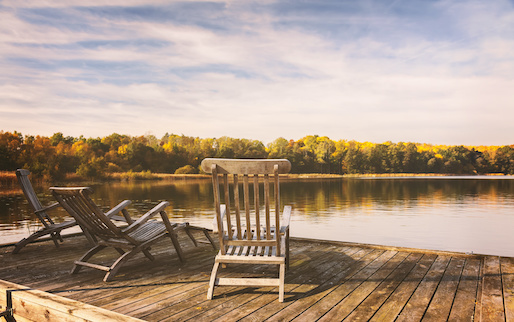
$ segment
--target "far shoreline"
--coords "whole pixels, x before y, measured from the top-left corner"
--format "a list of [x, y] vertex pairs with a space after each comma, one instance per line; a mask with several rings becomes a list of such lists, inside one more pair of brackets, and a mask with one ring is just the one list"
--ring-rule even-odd
[[[73, 173], [67, 174], [65, 178], [60, 180], [52, 180], [41, 178], [31, 178], [34, 183], [46, 185], [50, 184], [52, 185], [71, 184], [69, 183], [87, 185], [111, 182], [153, 181], [168, 181], [210, 179], [212, 175], [206, 174], [177, 174], [141, 172], [123, 172], [111, 173], [101, 178], [83, 178]], [[389, 173], [367, 174], [332, 174], [310, 173], [291, 173], [280, 175], [282, 179], [286, 180], [290, 179], [294, 180], [301, 179], [299, 180], [340, 179], [346, 178], [353, 179], [366, 179], [423, 178], [451, 178], [456, 179], [460, 178], [477, 179], [503, 179], [514, 179], [514, 175], [508, 175], [501, 173], [477, 174], [452, 174], [430, 173]], [[12, 187], [18, 185], [15, 173], [15, 171], [0, 171], [0, 184], [4, 187]]]

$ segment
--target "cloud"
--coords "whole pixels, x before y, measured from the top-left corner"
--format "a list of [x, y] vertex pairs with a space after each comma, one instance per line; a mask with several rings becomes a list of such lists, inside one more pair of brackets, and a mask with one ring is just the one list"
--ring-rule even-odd
[[[0, 9], [0, 110], [0, 129], [25, 133], [50, 135], [56, 131], [75, 136], [102, 136], [115, 132], [139, 136], [150, 131], [159, 136], [166, 132], [205, 137], [234, 136], [261, 140], [267, 143], [280, 136], [297, 139], [308, 134], [326, 135], [332, 138], [380, 142], [389, 140], [449, 144], [512, 144], [513, 137], [505, 133], [514, 114], [512, 88], [514, 36], [510, 32], [514, 24], [514, 11], [509, 1], [495, 0], [485, 5], [478, 1], [393, 2], [385, 3], [376, 0], [323, 2], [270, 1], [266, 2], [136, 1], [104, 2], [105, 1], [65, 2], [4, 1]], [[24, 115], [25, 123], [15, 122]]]

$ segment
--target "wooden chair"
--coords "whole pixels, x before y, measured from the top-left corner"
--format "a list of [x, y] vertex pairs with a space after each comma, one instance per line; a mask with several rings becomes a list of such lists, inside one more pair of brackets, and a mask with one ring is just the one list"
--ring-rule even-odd
[[[150, 260], [155, 260], [149, 251], [151, 245], [167, 235], [169, 236], [181, 262], [185, 261], [183, 253], [177, 238], [177, 231], [184, 230], [197, 247], [197, 243], [190, 230], [202, 230], [214, 248], [214, 243], [210, 237], [208, 230], [204, 228], [191, 226], [187, 223], [179, 224], [170, 222], [164, 209], [170, 204], [164, 201], [160, 203], [141, 217], [134, 221], [127, 212], [126, 207], [132, 202], [125, 200], [106, 213], [99, 208], [90, 197], [92, 189], [88, 187], [62, 188], [52, 187], [50, 190], [59, 203], [80, 223], [98, 238], [98, 244], [85, 253], [80, 260], [76, 261], [71, 273], [77, 273], [84, 266], [106, 271], [104, 281], [110, 281], [116, 274], [123, 264], [140, 251]], [[88, 262], [95, 254], [108, 247], [112, 247], [120, 253], [120, 257], [109, 267]], [[128, 227], [119, 227], [112, 222], [112, 217], [121, 211], [127, 223]], [[148, 220], [158, 214], [162, 217], [162, 222]]]
[[[282, 213], [280, 205], [279, 174], [287, 173], [291, 168], [290, 161], [283, 159], [278, 160], [268, 159], [204, 159], [201, 165], [204, 172], [212, 174], [216, 219], [219, 238], [220, 250], [216, 257], [211, 275], [207, 298], [212, 299], [215, 286], [222, 285], [267, 286], [279, 286], [279, 301], [284, 302], [284, 281], [286, 268], [289, 262], [289, 225], [291, 213], [291, 206], [285, 206]], [[226, 265], [231, 263], [252, 264], [270, 264], [279, 266], [279, 278], [217, 278], [217, 274], [220, 264]], [[240, 184], [242, 180], [242, 206], [240, 201], [241, 191]], [[269, 210], [274, 207], [274, 211]]]
[[[23, 247], [43, 236], [50, 235], [56, 247], [59, 247], [59, 242], [64, 242], [60, 234], [62, 230], [75, 226], [78, 224], [75, 220], [66, 221], [61, 223], [55, 223], [48, 214], [47, 212], [58, 207], [59, 203], [54, 203], [45, 207], [43, 207], [35, 192], [29, 179], [30, 171], [23, 169], [16, 170], [16, 175], [21, 188], [30, 206], [39, 220], [43, 224], [43, 228], [35, 232], [28, 237], [21, 240], [16, 244], [12, 253], [15, 254], [19, 252]], [[86, 231], [84, 232], [90, 243], [95, 244], [94, 238]]]

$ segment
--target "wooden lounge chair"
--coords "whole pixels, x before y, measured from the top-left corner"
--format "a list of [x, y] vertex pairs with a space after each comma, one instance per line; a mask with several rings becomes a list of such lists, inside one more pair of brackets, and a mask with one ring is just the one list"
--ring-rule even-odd
[[[50, 235], [56, 247], [59, 247], [59, 242], [63, 242], [60, 232], [64, 229], [78, 225], [75, 220], [66, 221], [61, 223], [55, 223], [48, 214], [47, 212], [58, 207], [59, 203], [54, 203], [48, 206], [43, 207], [37, 196], [29, 179], [30, 171], [23, 169], [16, 170], [16, 175], [21, 188], [30, 206], [39, 220], [43, 224], [43, 228], [35, 232], [28, 237], [21, 240], [16, 244], [12, 253], [14, 254], [18, 253], [21, 249], [29, 243], [34, 241], [43, 236]], [[94, 238], [85, 230], [85, 234], [91, 244], [95, 244]]]
[[[279, 301], [284, 302], [284, 285], [285, 271], [289, 261], [289, 225], [291, 213], [291, 206], [285, 206], [281, 214], [279, 184], [279, 174], [289, 172], [291, 165], [289, 161], [284, 159], [279, 160], [267, 159], [204, 159], [201, 164], [203, 172], [212, 173], [213, 187], [217, 226], [219, 237], [220, 250], [216, 257], [211, 275], [207, 298], [212, 299], [215, 286], [221, 285], [258, 286], [279, 286]], [[220, 264], [226, 265], [231, 263], [252, 264], [270, 264], [279, 266], [279, 278], [217, 278], [217, 274]], [[240, 208], [240, 175], [242, 179], [242, 187], [243, 203]], [[262, 194], [259, 185], [263, 182]], [[220, 203], [222, 195], [224, 204]], [[274, 178], [270, 185], [270, 177]], [[275, 211], [269, 211], [273, 206]], [[221, 182], [219, 175], [222, 175]]]
[[[106, 213], [101, 210], [90, 197], [92, 189], [88, 187], [62, 188], [53, 187], [50, 190], [59, 203], [80, 223], [98, 238], [98, 244], [85, 253], [80, 260], [76, 261], [71, 273], [77, 273], [84, 266], [105, 271], [104, 281], [109, 281], [113, 278], [124, 263], [140, 251], [150, 260], [155, 260], [149, 251], [151, 245], [168, 235], [171, 240], [181, 262], [185, 261], [183, 253], [177, 238], [177, 231], [184, 230], [197, 247], [197, 243], [190, 230], [202, 230], [214, 248], [215, 246], [206, 228], [190, 226], [188, 223], [180, 224], [170, 222], [164, 209], [168, 206], [169, 202], [162, 202], [135, 221], [131, 218], [126, 209], [131, 201], [125, 200]], [[105, 266], [88, 262], [95, 254], [108, 247], [112, 247], [120, 253], [120, 257], [110, 266]], [[119, 227], [112, 222], [112, 217], [121, 211], [128, 225], [127, 227]], [[148, 219], [158, 214], [162, 217], [162, 222]]]

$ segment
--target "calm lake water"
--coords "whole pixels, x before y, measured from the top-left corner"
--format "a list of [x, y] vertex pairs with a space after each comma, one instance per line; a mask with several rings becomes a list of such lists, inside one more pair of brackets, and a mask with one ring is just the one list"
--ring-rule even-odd
[[[375, 244], [509, 256], [514, 256], [514, 181], [512, 177], [472, 177], [351, 178], [282, 180], [282, 202], [293, 206], [291, 229], [292, 236]], [[187, 221], [193, 224], [211, 228], [214, 215], [211, 183], [209, 179], [131, 182], [94, 185], [96, 202], [107, 209], [126, 199], [134, 201], [129, 211], [134, 215], [141, 214], [163, 200], [171, 202], [167, 210], [171, 219], [178, 222]], [[21, 192], [16, 189], [3, 188], [0, 192], [0, 243], [15, 242], [39, 228]], [[47, 187], [35, 187], [44, 204], [53, 202]], [[57, 222], [67, 219], [67, 214], [62, 210], [52, 212]]]

